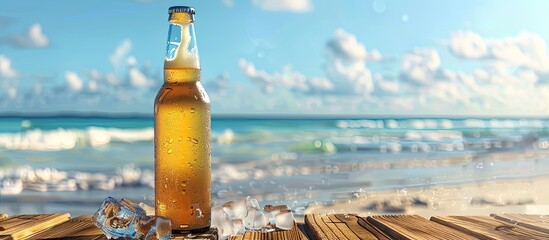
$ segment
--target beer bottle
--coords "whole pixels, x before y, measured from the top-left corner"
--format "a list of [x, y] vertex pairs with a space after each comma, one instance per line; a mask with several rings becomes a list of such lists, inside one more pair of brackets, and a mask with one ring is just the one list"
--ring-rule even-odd
[[155, 115], [155, 209], [156, 215], [171, 219], [172, 225], [172, 232], [193, 232], [207, 230], [210, 225], [211, 199], [210, 150], [210, 100], [200, 81], [200, 67], [198, 51], [194, 31], [194, 9], [186, 6], [176, 6], [169, 8], [169, 28], [166, 55], [164, 65], [164, 83], [157, 95], [154, 109]]

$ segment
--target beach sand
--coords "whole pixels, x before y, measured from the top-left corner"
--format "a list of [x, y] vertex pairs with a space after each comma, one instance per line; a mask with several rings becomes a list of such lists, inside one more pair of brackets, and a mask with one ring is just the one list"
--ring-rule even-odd
[[396, 189], [391, 191], [367, 192], [368, 191], [350, 193], [349, 200], [335, 200], [331, 203], [310, 203], [304, 211], [305, 214], [316, 213], [356, 213], [362, 216], [386, 214], [416, 214], [428, 218], [432, 216], [451, 215], [488, 215], [492, 213], [504, 213], [549, 214], [549, 176], [522, 179], [499, 179], [455, 185], [449, 184], [424, 187]]

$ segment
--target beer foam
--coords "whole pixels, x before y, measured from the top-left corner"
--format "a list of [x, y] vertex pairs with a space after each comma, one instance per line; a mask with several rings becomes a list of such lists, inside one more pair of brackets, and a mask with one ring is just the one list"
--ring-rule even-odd
[[196, 43], [189, 50], [189, 46], [191, 43], [191, 27], [190, 23], [177, 23], [181, 28], [181, 42], [176, 50], [175, 57], [171, 59], [165, 57], [165, 68], [194, 68], [199, 69], [200, 65], [198, 51]]

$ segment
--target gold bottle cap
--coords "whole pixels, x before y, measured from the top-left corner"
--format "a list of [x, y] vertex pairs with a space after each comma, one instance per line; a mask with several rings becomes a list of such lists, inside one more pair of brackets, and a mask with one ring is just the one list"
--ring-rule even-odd
[[184, 13], [195, 14], [195, 9], [191, 7], [185, 6], [173, 6], [169, 8], [168, 12], [169, 14], [176, 13]]

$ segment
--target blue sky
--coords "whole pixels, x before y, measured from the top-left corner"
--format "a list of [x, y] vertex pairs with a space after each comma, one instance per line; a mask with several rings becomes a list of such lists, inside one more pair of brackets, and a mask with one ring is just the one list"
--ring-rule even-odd
[[263, 0], [153, 1], [149, 0], [89, 1], [14, 1], [0, 0], [0, 110], [5, 111], [32, 112], [75, 111], [152, 113], [154, 97], [162, 82], [162, 70], [167, 30], [167, 8], [174, 5], [188, 5], [197, 8], [196, 32], [202, 67], [202, 80], [212, 100], [213, 113], [299, 114], [468, 115], [528, 115], [549, 116], [549, 58], [546, 41], [549, 37], [548, 18], [544, 10], [549, 8], [547, 1], [443, 1], [348, 0], [344, 1], [310, 0]]

